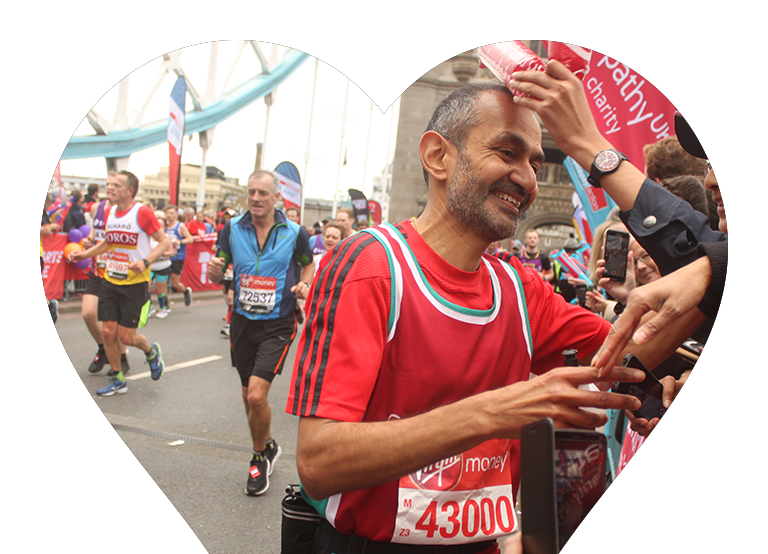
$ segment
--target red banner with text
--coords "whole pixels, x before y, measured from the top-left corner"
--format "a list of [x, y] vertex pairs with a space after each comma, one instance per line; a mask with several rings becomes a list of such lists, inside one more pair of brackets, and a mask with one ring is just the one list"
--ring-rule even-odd
[[616, 149], [624, 153], [640, 171], [644, 171], [644, 163], [643, 147], [674, 134], [674, 115], [676, 108], [663, 94], [644, 78], [624, 64], [593, 50], [588, 70], [582, 81], [593, 116], [602, 135], [613, 144]]
[[68, 280], [83, 280], [88, 279], [87, 273], [77, 268], [71, 263], [64, 260], [64, 248], [70, 241], [65, 233], [42, 236], [44, 266], [42, 272], [43, 285], [47, 300], [63, 298], [64, 292], [64, 282]]
[[184, 265], [181, 277], [181, 282], [186, 286], [192, 287], [192, 291], [220, 290], [223, 285], [210, 282], [207, 276], [207, 264], [214, 255], [213, 249], [216, 241], [216, 236], [214, 233], [195, 237], [196, 241], [187, 245]]

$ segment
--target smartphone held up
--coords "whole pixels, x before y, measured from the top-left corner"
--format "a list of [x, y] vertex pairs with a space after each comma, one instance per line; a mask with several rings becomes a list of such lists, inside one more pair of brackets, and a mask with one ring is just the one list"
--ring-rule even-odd
[[643, 365], [637, 357], [632, 354], [627, 354], [624, 359], [623, 366], [642, 370], [647, 377], [640, 383], [613, 383], [612, 392], [634, 396], [642, 402], [641, 408], [631, 412], [637, 417], [646, 419], [650, 421], [655, 418], [660, 418], [666, 413], [666, 409], [663, 405], [663, 386], [659, 380]]
[[605, 269], [603, 276], [613, 281], [624, 282], [626, 278], [627, 263], [629, 247], [629, 233], [612, 229], [608, 229], [605, 234], [604, 256], [605, 264]]

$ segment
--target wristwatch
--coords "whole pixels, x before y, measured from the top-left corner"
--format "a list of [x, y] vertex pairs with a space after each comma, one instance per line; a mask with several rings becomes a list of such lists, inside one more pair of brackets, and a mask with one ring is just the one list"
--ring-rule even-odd
[[592, 164], [590, 173], [587, 180], [591, 185], [597, 188], [601, 188], [600, 180], [604, 175], [609, 174], [616, 170], [622, 161], [630, 161], [624, 154], [614, 149], [606, 149], [597, 154]]
[[150, 267], [150, 263], [145, 259], [142, 259], [142, 261], [143, 261], [145, 265], [145, 269]]

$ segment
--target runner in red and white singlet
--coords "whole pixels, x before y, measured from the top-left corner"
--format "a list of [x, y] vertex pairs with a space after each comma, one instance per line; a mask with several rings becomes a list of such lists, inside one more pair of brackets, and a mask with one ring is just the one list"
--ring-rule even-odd
[[[606, 337], [610, 324], [579, 307], [566, 304], [540, 277], [514, 259], [511, 266], [483, 253], [491, 242], [514, 235], [519, 219], [537, 195], [536, 172], [543, 162], [540, 127], [531, 111], [517, 108], [507, 88], [491, 85], [471, 86], [453, 91], [438, 107], [418, 147], [428, 186], [428, 202], [416, 222], [382, 226], [357, 234], [337, 245], [322, 261], [307, 300], [307, 323], [300, 339], [286, 411], [301, 417], [296, 459], [304, 493], [324, 518], [315, 540], [315, 554], [378, 552], [431, 552], [439, 544], [442, 552], [498, 553], [496, 538], [513, 533], [517, 526], [513, 508], [519, 479], [518, 440], [522, 426], [551, 416], [558, 427], [598, 427], [608, 419], [583, 407], [626, 409], [637, 404], [636, 398], [577, 389], [596, 380], [597, 372], [591, 367], [559, 368], [564, 348], [576, 348], [585, 362]], [[642, 375], [615, 367], [605, 381], [640, 380]], [[543, 376], [528, 380], [531, 371]]]

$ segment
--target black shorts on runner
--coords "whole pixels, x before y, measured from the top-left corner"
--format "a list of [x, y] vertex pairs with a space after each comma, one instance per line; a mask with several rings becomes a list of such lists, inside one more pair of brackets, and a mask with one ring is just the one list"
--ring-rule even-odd
[[250, 320], [233, 310], [231, 315], [230, 328], [230, 337], [232, 348], [234, 353], [233, 360], [240, 376], [242, 386], [247, 387], [251, 376], [259, 377], [271, 383], [276, 375], [281, 373], [290, 348], [296, 333], [297, 325], [295, 315], [291, 314], [283, 318], [270, 320]]
[[230, 289], [232, 286], [233, 281], [231, 280], [222, 280], [221, 283], [224, 292], [227, 293]]
[[150, 302], [147, 282], [124, 285], [116, 285], [103, 278], [99, 298], [97, 315], [98, 321], [115, 321], [121, 326], [127, 328], [137, 328], [145, 322]]
[[158, 276], [170, 276], [172, 272], [172, 268], [173, 267], [169, 266], [168, 267], [163, 269], [157, 270], [152, 270], [151, 273]]
[[92, 273], [88, 273], [88, 282], [84, 291], [83, 294], [96, 296], [100, 296], [101, 285], [103, 278], [99, 277]]
[[183, 274], [182, 273], [183, 268], [185, 259], [180, 259], [178, 260], [171, 260], [171, 273], [179, 275]]

